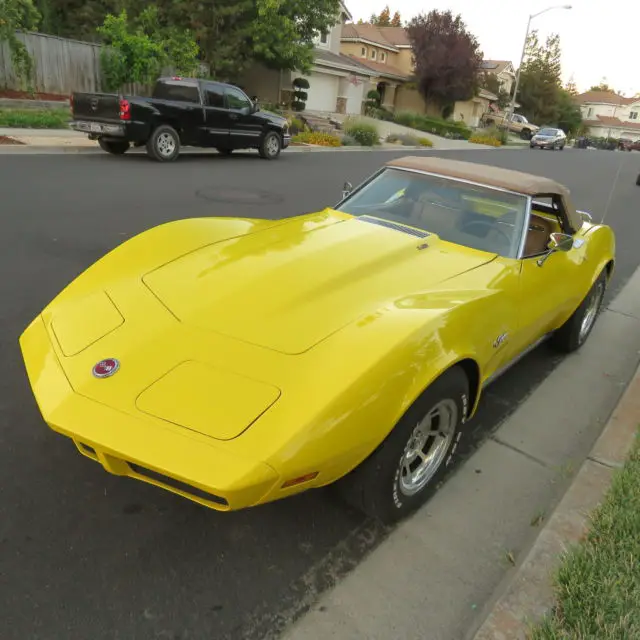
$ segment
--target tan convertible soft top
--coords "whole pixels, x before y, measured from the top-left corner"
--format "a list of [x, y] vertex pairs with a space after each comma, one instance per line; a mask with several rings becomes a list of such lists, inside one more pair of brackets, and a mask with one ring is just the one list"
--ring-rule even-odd
[[562, 197], [568, 220], [574, 232], [580, 229], [582, 225], [582, 218], [576, 211], [571, 202], [570, 193], [567, 188], [553, 180], [543, 177], [531, 174], [484, 164], [439, 158], [434, 156], [407, 156], [387, 162], [386, 166], [426, 172], [448, 177], [474, 182], [492, 187], [508, 190], [530, 196], [557, 195]]

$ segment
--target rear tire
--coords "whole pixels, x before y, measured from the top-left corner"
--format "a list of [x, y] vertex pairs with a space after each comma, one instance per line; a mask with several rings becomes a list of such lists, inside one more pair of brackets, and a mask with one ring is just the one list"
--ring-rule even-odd
[[530, 130], [526, 129], [525, 129], [521, 131], [521, 138], [525, 140], [530, 140], [533, 136]]
[[369, 516], [390, 525], [405, 517], [424, 504], [437, 488], [449, 470], [461, 437], [469, 406], [469, 385], [467, 377], [461, 367], [454, 367], [445, 373], [428, 387], [407, 411], [378, 448], [358, 467], [338, 482], [336, 487], [347, 502]]
[[603, 271], [595, 281], [584, 300], [568, 320], [552, 335], [551, 344], [556, 350], [565, 353], [570, 353], [579, 349], [587, 340], [594, 326], [601, 309], [604, 296], [606, 291], [607, 281], [606, 273]]
[[282, 147], [282, 141], [279, 135], [273, 131], [268, 131], [261, 142], [259, 149], [260, 158], [270, 160], [276, 159], [280, 154]]
[[160, 162], [168, 162], [176, 160], [180, 152], [180, 139], [178, 134], [175, 129], [168, 125], [159, 125], [152, 133], [146, 144], [147, 154], [153, 159]]
[[103, 138], [99, 138], [98, 141], [100, 147], [105, 151], [111, 154], [116, 155], [121, 155], [125, 153], [130, 147], [130, 143], [127, 141], [114, 141], [104, 140]]

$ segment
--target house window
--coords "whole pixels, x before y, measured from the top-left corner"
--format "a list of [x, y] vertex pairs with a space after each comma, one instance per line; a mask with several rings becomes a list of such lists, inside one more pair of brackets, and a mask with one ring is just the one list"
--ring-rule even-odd
[[630, 113], [630, 120], [637, 120], [638, 118], [638, 113], [637, 111], [633, 111], [631, 112]]
[[373, 60], [376, 60], [377, 54], [376, 56], [377, 52], [375, 49], [372, 49], [370, 54], [370, 58]]
[[385, 52], [381, 52], [381, 62], [385, 62], [386, 58], [386, 54]]
[[326, 33], [322, 33], [321, 36], [320, 40], [322, 44], [327, 44], [328, 40], [328, 34]]
[[362, 47], [361, 50], [361, 56], [364, 58], [368, 57], [367, 56], [367, 49], [364, 47]]
[[593, 108], [589, 108], [587, 113], [587, 117], [590, 118], [592, 116], [593, 112]]

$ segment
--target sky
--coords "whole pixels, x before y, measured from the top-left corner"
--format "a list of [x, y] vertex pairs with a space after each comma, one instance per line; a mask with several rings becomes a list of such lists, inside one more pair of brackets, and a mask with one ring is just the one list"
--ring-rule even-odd
[[[640, 2], [636, 0], [567, 0], [573, 9], [553, 9], [531, 20], [531, 29], [537, 29], [542, 41], [551, 33], [559, 33], [562, 51], [563, 81], [573, 80], [582, 93], [605, 78], [610, 86], [628, 96], [640, 93], [640, 57], [638, 47], [638, 26], [640, 22]], [[519, 64], [529, 16], [557, 4], [548, 0], [437, 0], [426, 3], [421, 0], [344, 0], [355, 21], [361, 18], [367, 22], [372, 13], [379, 14], [388, 4], [392, 14], [398, 9], [404, 22], [421, 12], [428, 13], [431, 9], [448, 10], [461, 15], [469, 30], [479, 41], [485, 59], [510, 60], [516, 69]]]

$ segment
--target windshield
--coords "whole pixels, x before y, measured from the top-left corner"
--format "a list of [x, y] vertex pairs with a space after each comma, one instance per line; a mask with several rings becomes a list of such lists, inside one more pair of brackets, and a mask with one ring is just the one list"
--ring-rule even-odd
[[554, 136], [558, 134], [558, 130], [557, 129], [549, 128], [542, 128], [538, 133], [538, 135], [549, 136]]
[[517, 257], [527, 208], [527, 198], [521, 195], [457, 181], [452, 179], [396, 169], [386, 168], [371, 181], [344, 201], [336, 210], [356, 216], [367, 215], [411, 226], [439, 236], [442, 240], [475, 249], [511, 258]]

